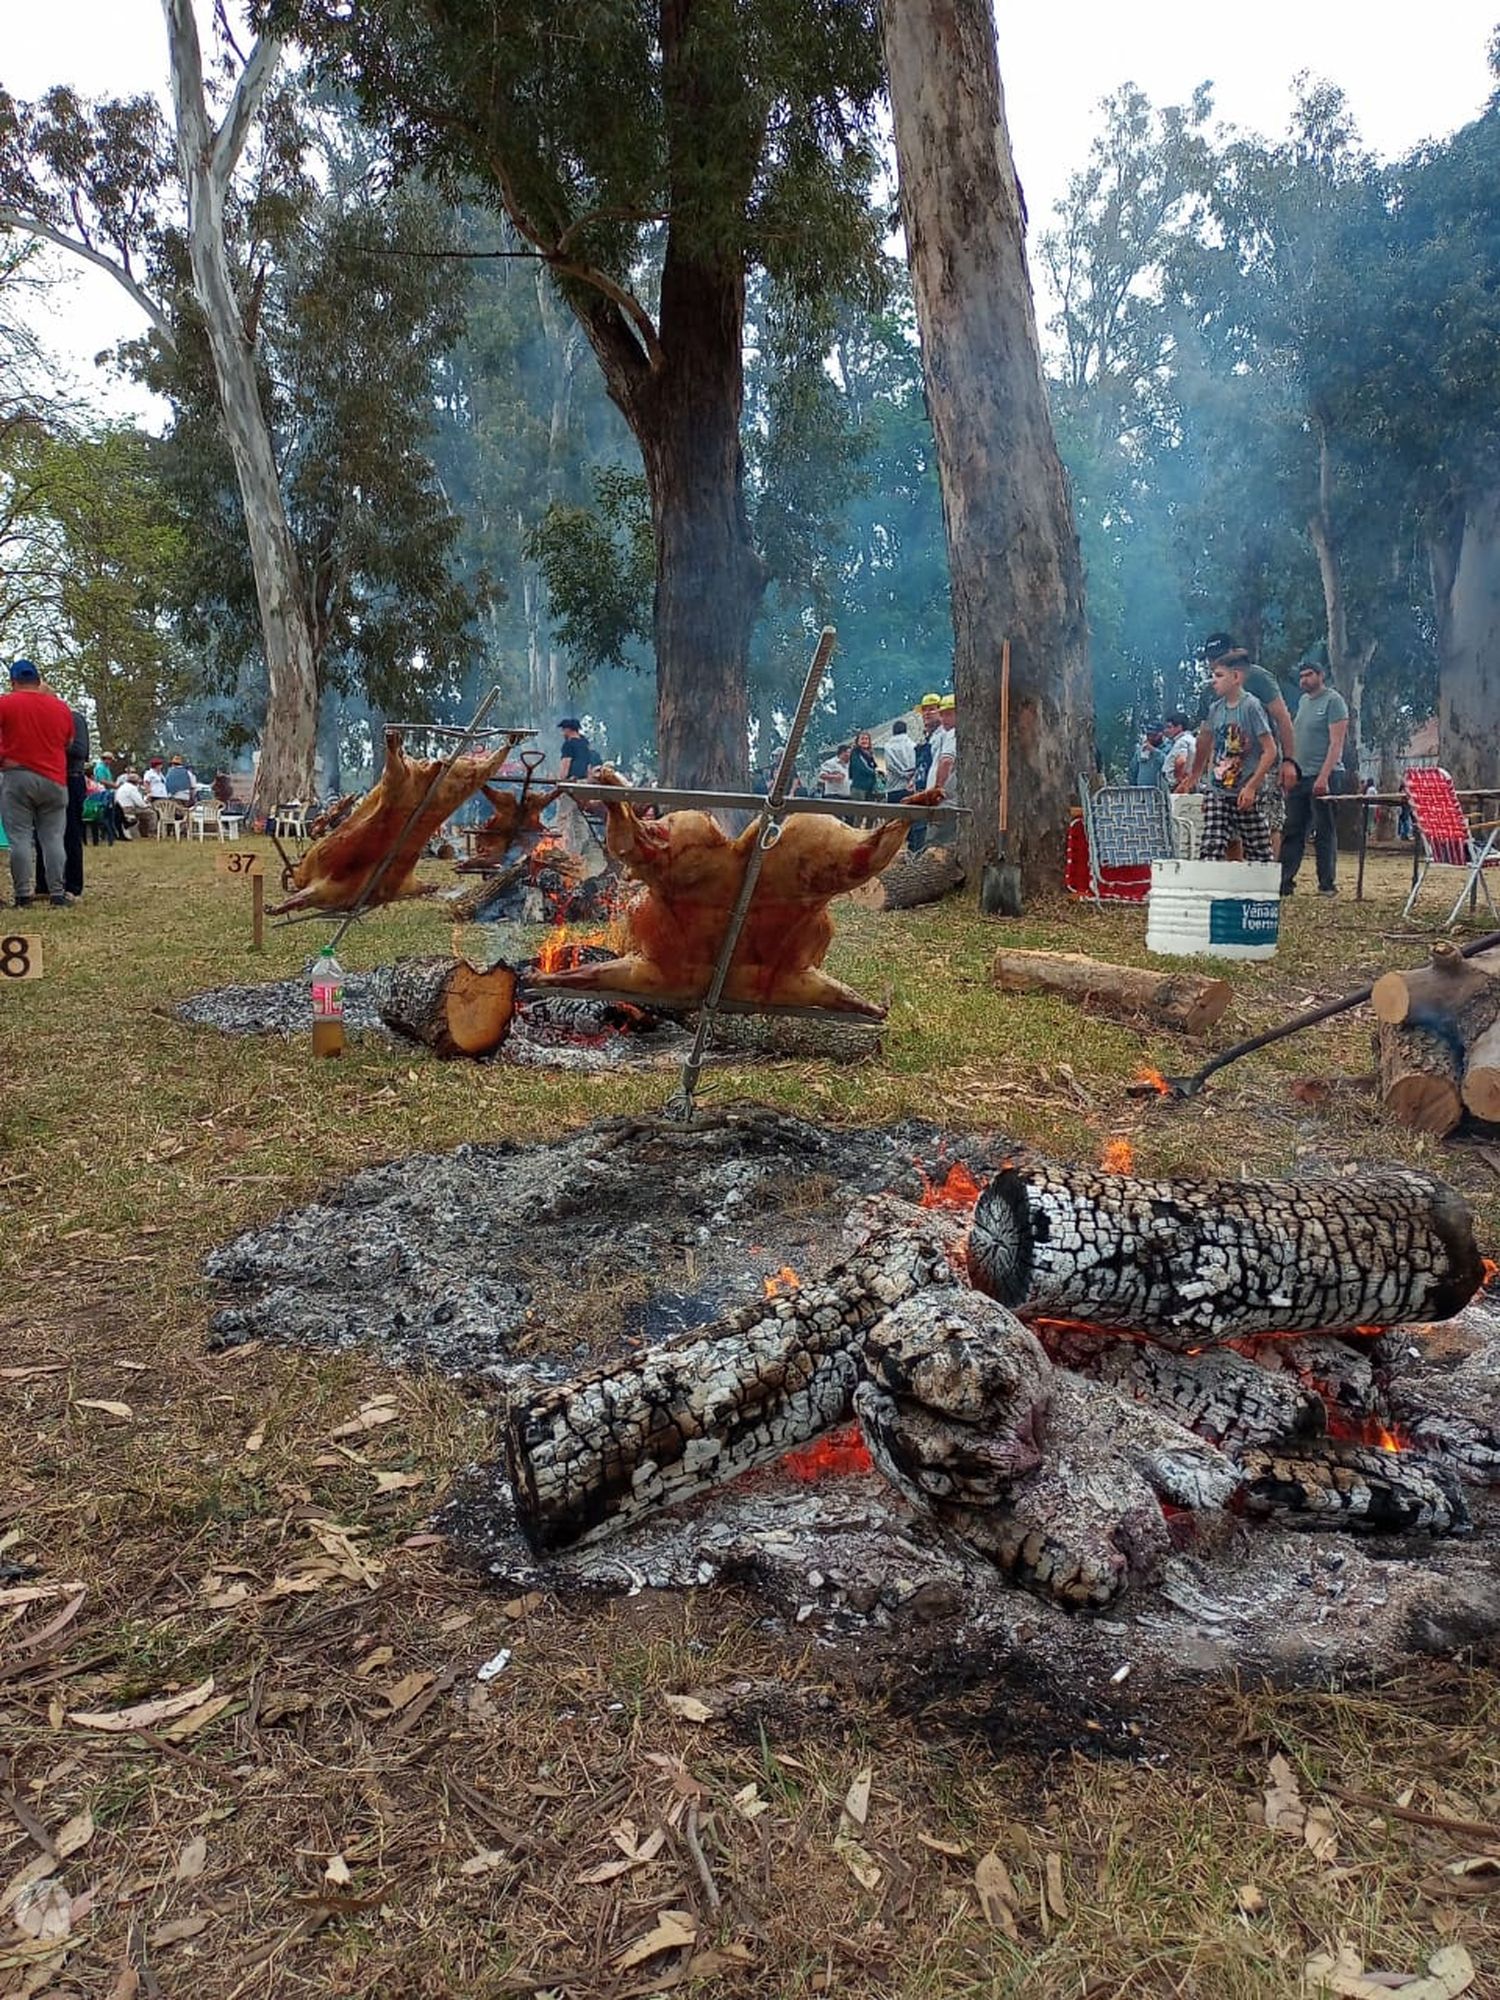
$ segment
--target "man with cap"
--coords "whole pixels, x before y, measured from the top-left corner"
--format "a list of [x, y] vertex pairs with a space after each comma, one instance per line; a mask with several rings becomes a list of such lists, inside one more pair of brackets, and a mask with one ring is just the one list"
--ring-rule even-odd
[[1296, 876], [1303, 857], [1310, 822], [1313, 830], [1318, 894], [1329, 897], [1336, 895], [1337, 830], [1329, 795], [1333, 776], [1342, 760], [1349, 719], [1348, 703], [1336, 689], [1326, 686], [1326, 670], [1319, 650], [1310, 648], [1298, 663], [1300, 699], [1294, 723], [1294, 739], [1298, 778], [1287, 798], [1286, 824], [1281, 856], [1282, 874], [1280, 893], [1284, 897], [1294, 893]]
[[[1202, 658], [1210, 671], [1217, 662], [1242, 668], [1244, 691], [1260, 703], [1270, 721], [1280, 753], [1280, 763], [1269, 776], [1258, 798], [1270, 832], [1273, 858], [1279, 858], [1286, 798], [1297, 777], [1292, 720], [1288, 706], [1274, 677], [1262, 667], [1251, 662], [1248, 651], [1238, 646], [1230, 633], [1221, 631], [1210, 634], [1201, 647]], [[1216, 696], [1211, 682], [1204, 690], [1198, 718], [1201, 727]]]
[[1160, 722], [1153, 721], [1146, 724], [1142, 741], [1136, 751], [1130, 768], [1129, 783], [1136, 787], [1157, 787], [1162, 783], [1165, 756], [1164, 727]]
[[[923, 729], [923, 737], [915, 744], [912, 784], [912, 791], [921, 791], [930, 787], [933, 764], [934, 739], [940, 729], [942, 698], [936, 692], [922, 695], [918, 710]], [[912, 853], [920, 852], [927, 841], [928, 825], [924, 822], [914, 822], [908, 837], [907, 848]]]
[[0, 697], [0, 816], [9, 844], [10, 865], [16, 908], [27, 908], [35, 898], [35, 842], [41, 847], [50, 886], [49, 899], [56, 906], [67, 906], [65, 842], [68, 803], [67, 754], [74, 735], [74, 720], [66, 703], [42, 686], [40, 672], [30, 660], [19, 659], [9, 667], [10, 692]]

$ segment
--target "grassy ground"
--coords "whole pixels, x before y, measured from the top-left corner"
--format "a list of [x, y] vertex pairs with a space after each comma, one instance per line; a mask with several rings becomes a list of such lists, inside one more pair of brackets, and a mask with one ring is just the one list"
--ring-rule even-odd
[[[368, 1162], [463, 1140], [536, 1136], [661, 1102], [669, 1078], [581, 1078], [442, 1066], [370, 1041], [317, 1066], [304, 1042], [232, 1041], [177, 1026], [162, 1011], [181, 994], [296, 970], [318, 931], [274, 930], [263, 958], [248, 953], [248, 891], [215, 880], [212, 850], [135, 844], [90, 856], [90, 894], [76, 911], [29, 913], [46, 951], [43, 980], [0, 986], [0, 1558], [37, 1565], [36, 1582], [0, 1588], [0, 1994], [193, 1996], [717, 1993], [1260, 2000], [1300, 1993], [1307, 1956], [1348, 1941], [1371, 1967], [1415, 1972], [1445, 1944], [1473, 1954], [1476, 1995], [1500, 1995], [1500, 1859], [1500, 1767], [1500, 1703], [1492, 1679], [1464, 1663], [1432, 1664], [1395, 1686], [1292, 1696], [1216, 1689], [1182, 1708], [1154, 1758], [1136, 1764], [1043, 1750], [1007, 1731], [1003, 1703], [972, 1723], [911, 1715], [899, 1688], [831, 1687], [815, 1646], [795, 1658], [722, 1593], [687, 1605], [634, 1599], [588, 1614], [496, 1599], [451, 1565], [426, 1523], [452, 1472], [488, 1447], [490, 1416], [452, 1384], [394, 1376], [374, 1360], [254, 1348], [207, 1357], [200, 1259], [209, 1245]], [[831, 968], [892, 1004], [887, 1060], [859, 1071], [797, 1064], [716, 1076], [714, 1089], [856, 1124], [913, 1112], [1091, 1158], [1109, 1134], [1130, 1133], [1143, 1169], [1279, 1170], [1299, 1156], [1437, 1164], [1476, 1201], [1489, 1245], [1500, 1240], [1500, 1179], [1479, 1149], [1443, 1150], [1381, 1124], [1372, 1098], [1341, 1080], [1369, 1066], [1368, 1024], [1357, 1015], [1232, 1069], [1202, 1101], [1173, 1107], [1123, 1096], [1138, 1067], [1191, 1068], [1199, 1054], [1045, 1001], [999, 1002], [984, 979], [1000, 930], [947, 906], [892, 918], [845, 911]], [[1277, 960], [1240, 968], [1223, 1042], [1419, 951], [1394, 939], [1402, 869], [1380, 862], [1374, 902], [1293, 900]], [[1005, 939], [1143, 961], [1143, 916], [1054, 907], [1005, 928]], [[354, 966], [447, 943], [442, 919], [419, 906], [378, 915], [350, 941]], [[1276, 1753], [1327, 1818], [1316, 1839], [1269, 1830], [1256, 1818]], [[111, 1732], [76, 1718], [190, 1693], [193, 1700]], [[842, 1803], [869, 1771], [869, 1810], [852, 1848]], [[487, 1685], [474, 1670], [505, 1646], [512, 1661]]]

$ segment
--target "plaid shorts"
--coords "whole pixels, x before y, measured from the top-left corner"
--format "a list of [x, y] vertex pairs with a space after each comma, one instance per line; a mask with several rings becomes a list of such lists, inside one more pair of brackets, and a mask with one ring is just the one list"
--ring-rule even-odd
[[1268, 829], [1273, 834], [1283, 829], [1286, 815], [1286, 795], [1280, 781], [1280, 765], [1273, 767], [1263, 784], [1257, 801], [1263, 812]]
[[1199, 853], [1203, 860], [1222, 860], [1230, 842], [1237, 839], [1242, 843], [1245, 861], [1267, 863], [1272, 860], [1270, 830], [1259, 798], [1247, 812], [1239, 808], [1235, 796], [1209, 790], [1204, 797], [1204, 828]]

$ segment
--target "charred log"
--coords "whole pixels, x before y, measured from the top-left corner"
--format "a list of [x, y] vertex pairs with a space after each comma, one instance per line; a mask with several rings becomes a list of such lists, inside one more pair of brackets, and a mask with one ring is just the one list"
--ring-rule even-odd
[[1155, 1025], [1189, 1034], [1200, 1034], [1220, 1020], [1232, 1000], [1232, 986], [1224, 979], [1183, 972], [1164, 972], [1100, 962], [1084, 955], [1003, 948], [995, 954], [990, 977], [1001, 992], [1058, 994], [1117, 1016], [1146, 1018]]
[[1387, 1113], [1408, 1128], [1441, 1137], [1453, 1131], [1462, 1120], [1463, 1106], [1460, 1087], [1461, 1055], [1447, 1036], [1430, 1027], [1395, 1026], [1383, 1021], [1378, 1025], [1376, 1038], [1383, 1106]]
[[535, 1549], [554, 1550], [612, 1533], [658, 1507], [702, 1492], [811, 1438], [848, 1416], [858, 1372], [857, 1348], [873, 1323], [919, 1289], [952, 1281], [948, 1257], [957, 1235], [952, 1219], [884, 1199], [858, 1210], [854, 1249], [820, 1283], [748, 1306], [698, 1333], [536, 1394], [510, 1413], [505, 1430], [506, 1452], [520, 1525]]
[[1245, 1479], [1238, 1502], [1246, 1515], [1292, 1527], [1333, 1528], [1359, 1533], [1417, 1532], [1435, 1536], [1466, 1533], [1471, 1523], [1456, 1475], [1430, 1459], [1412, 1453], [1328, 1440], [1313, 1449], [1291, 1451], [1251, 1449], [1238, 1455]]
[[388, 996], [381, 1008], [381, 1020], [399, 1035], [424, 1045], [441, 1058], [477, 1058], [493, 1054], [507, 1036], [514, 1015], [517, 977], [511, 967], [500, 963], [484, 971], [451, 956], [402, 960], [392, 970]]
[[1327, 1178], [1293, 1182], [1151, 1181], [1089, 1169], [1042, 1166], [1004, 1169], [976, 1205], [967, 1251], [971, 1279], [983, 1292], [1028, 1315], [1069, 1318], [1144, 1333], [1178, 1349], [1271, 1331], [1296, 1332], [1447, 1318], [1461, 1309], [1483, 1283], [1483, 1268], [1468, 1207], [1452, 1189], [1433, 1177], [1400, 1169], [1352, 1180]]
[[1042, 1321], [1035, 1329], [1053, 1360], [1136, 1401], [1167, 1412], [1180, 1424], [1212, 1443], [1264, 1444], [1320, 1435], [1326, 1427], [1326, 1410], [1321, 1396], [1292, 1374], [1273, 1371], [1227, 1347], [1212, 1347], [1199, 1354], [1182, 1354], [1151, 1342], [1111, 1339], [1085, 1329], [1073, 1329]]

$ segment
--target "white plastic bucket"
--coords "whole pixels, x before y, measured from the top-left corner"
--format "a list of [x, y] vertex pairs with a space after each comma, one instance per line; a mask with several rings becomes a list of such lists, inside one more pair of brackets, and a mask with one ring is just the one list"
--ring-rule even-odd
[[1280, 874], [1279, 865], [1173, 859], [1153, 861], [1148, 908], [1147, 950], [1160, 955], [1258, 959], [1274, 956], [1279, 936]]

